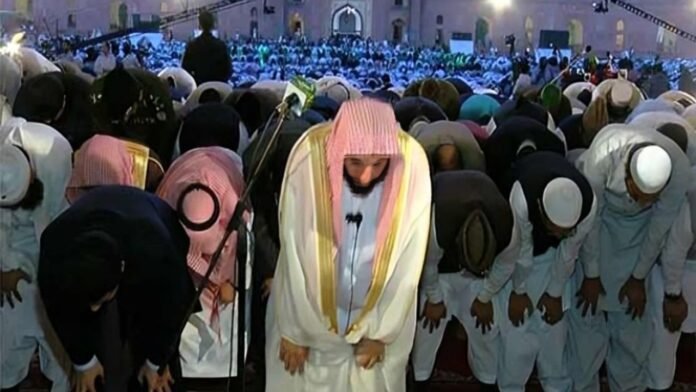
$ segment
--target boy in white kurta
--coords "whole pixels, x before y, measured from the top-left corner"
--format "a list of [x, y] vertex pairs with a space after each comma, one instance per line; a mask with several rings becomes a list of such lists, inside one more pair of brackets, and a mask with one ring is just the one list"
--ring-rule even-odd
[[368, 98], [344, 103], [334, 124], [320, 125], [309, 131], [296, 145], [288, 161], [280, 202], [280, 228], [281, 250], [267, 313], [267, 391], [333, 391], [404, 391], [406, 367], [413, 340], [416, 320], [416, 294], [428, 237], [431, 198], [429, 170], [425, 154], [415, 140], [399, 130], [392, 107]]

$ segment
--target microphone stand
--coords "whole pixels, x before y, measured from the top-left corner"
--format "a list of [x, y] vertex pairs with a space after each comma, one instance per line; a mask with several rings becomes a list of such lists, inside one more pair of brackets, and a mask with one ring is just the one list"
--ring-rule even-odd
[[[190, 304], [179, 328], [181, 334], [199, 302], [200, 296], [209, 283], [210, 277], [218, 264], [221, 254], [228, 239], [236, 231], [241, 239], [244, 234], [244, 239], [239, 241], [244, 248], [247, 243], [245, 235], [248, 231], [245, 223], [242, 218], [244, 213], [251, 210], [250, 199], [251, 191], [271, 150], [290, 111], [291, 105], [297, 97], [293, 94], [276, 107], [276, 112], [279, 114], [277, 124], [263, 153], [250, 177], [246, 187], [235, 208], [234, 212], [218, 245], [212, 257], [206, 273], [197, 288], [195, 297]], [[246, 388], [245, 366], [246, 352], [245, 330], [246, 312], [246, 260], [241, 260], [237, 257], [236, 297], [238, 305], [237, 312], [237, 344], [237, 377], [240, 383], [240, 391], [244, 392]], [[179, 340], [177, 340], [174, 347], [170, 347], [170, 353], [164, 365], [160, 367], [159, 373], [162, 375], [166, 366], [172, 359], [178, 348]], [[271, 123], [272, 115], [261, 134], [259, 140], [261, 142]], [[242, 251], [238, 250], [237, 255], [246, 255], [246, 250]]]

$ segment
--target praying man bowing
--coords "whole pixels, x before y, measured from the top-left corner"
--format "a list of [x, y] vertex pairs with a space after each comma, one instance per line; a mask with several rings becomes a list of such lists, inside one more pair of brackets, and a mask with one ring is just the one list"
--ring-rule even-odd
[[281, 249], [267, 313], [267, 391], [328, 391], [337, 392], [360, 391], [405, 391], [405, 372], [415, 332], [417, 289], [427, 244], [430, 218], [431, 188], [426, 155], [417, 142], [399, 129], [393, 110], [390, 105], [367, 99], [344, 102], [334, 123], [320, 125], [310, 130], [298, 141], [289, 158], [280, 199], [280, 233]]

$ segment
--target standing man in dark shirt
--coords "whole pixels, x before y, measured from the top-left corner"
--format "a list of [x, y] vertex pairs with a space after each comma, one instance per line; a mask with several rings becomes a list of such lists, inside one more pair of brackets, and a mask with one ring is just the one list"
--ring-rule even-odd
[[201, 35], [188, 44], [182, 62], [182, 68], [189, 72], [194, 78], [198, 85], [212, 81], [217, 81], [227, 83], [231, 75], [232, 67], [231, 58], [226, 45], [223, 41], [213, 36], [212, 31], [214, 29], [215, 21], [213, 15], [206, 11], [202, 11], [199, 15], [199, 26], [202, 31]]

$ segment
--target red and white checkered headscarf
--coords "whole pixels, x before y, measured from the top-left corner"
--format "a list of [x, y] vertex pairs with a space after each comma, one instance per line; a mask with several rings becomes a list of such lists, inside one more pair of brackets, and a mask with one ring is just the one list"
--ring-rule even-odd
[[326, 146], [327, 167], [330, 186], [333, 212], [334, 239], [337, 244], [341, 243], [342, 236], [343, 218], [341, 202], [343, 185], [344, 162], [345, 156], [356, 155], [381, 155], [390, 157], [390, 162], [385, 180], [381, 202], [377, 232], [377, 244], [382, 244], [389, 229], [403, 171], [403, 158], [400, 154], [398, 139], [399, 125], [392, 107], [387, 103], [367, 98], [362, 98], [343, 103], [332, 126], [331, 133], [328, 138]]
[[129, 153], [124, 142], [117, 138], [104, 135], [95, 135], [84, 143], [74, 155], [72, 176], [66, 191], [66, 196], [69, 202], [73, 203], [85, 192], [85, 188], [108, 185], [134, 186], [133, 169], [133, 158]]
[[[196, 281], [200, 281], [207, 271], [212, 256], [225, 231], [227, 225], [245, 188], [241, 159], [233, 151], [220, 147], [206, 147], [191, 150], [177, 159], [167, 172], [156, 193], [175, 210], [181, 206], [180, 213], [192, 222], [203, 222], [209, 220], [214, 214], [214, 204], [219, 202], [219, 215], [216, 222], [208, 228], [199, 232], [183, 225], [191, 241], [188, 256], [188, 266]], [[210, 278], [210, 285], [203, 293], [201, 299], [204, 307], [212, 310], [210, 325], [219, 333], [218, 312], [218, 294], [220, 284], [229, 281], [235, 284], [235, 271], [237, 234], [233, 233], [228, 240], [218, 263]], [[179, 203], [182, 193], [193, 184], [201, 184], [209, 188], [217, 200], [211, 200], [211, 195], [205, 192], [196, 190], [187, 193]], [[247, 213], [244, 217], [247, 222], [250, 218]]]

